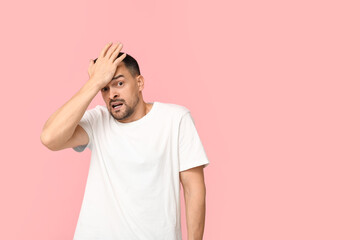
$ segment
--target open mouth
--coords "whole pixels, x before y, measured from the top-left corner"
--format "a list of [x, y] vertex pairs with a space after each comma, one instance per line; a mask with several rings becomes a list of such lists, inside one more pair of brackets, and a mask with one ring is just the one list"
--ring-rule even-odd
[[111, 105], [113, 109], [119, 109], [123, 104], [124, 103], [116, 102], [114, 103], [111, 104]]

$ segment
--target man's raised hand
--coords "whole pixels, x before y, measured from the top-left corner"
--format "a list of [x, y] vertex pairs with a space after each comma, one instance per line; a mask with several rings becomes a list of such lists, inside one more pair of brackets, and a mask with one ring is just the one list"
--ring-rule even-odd
[[119, 53], [123, 46], [119, 41], [119, 43], [112, 45], [112, 43], [108, 43], [102, 50], [100, 54], [95, 63], [94, 64], [94, 60], [90, 60], [90, 65], [89, 63], [88, 71], [89, 77], [91, 81], [95, 81], [98, 85], [100, 90], [104, 87], [110, 82], [113, 77], [120, 62], [126, 57], [126, 53], [122, 54], [118, 59], [117, 57]]

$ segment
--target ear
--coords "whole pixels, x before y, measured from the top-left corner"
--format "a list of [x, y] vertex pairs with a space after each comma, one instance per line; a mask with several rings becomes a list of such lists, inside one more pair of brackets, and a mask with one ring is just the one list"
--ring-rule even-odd
[[140, 92], [141, 91], [144, 89], [144, 77], [142, 75], [138, 75], [136, 78], [136, 83]]

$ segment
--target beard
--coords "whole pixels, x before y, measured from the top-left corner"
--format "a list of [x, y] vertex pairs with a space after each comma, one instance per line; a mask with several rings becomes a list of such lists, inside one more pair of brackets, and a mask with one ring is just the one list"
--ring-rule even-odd
[[[118, 120], [125, 120], [131, 116], [134, 112], [136, 107], [137, 106], [139, 101], [139, 97], [137, 95], [135, 101], [136, 102], [132, 105], [134, 106], [130, 106], [124, 101], [122, 101], [123, 103], [120, 110], [118, 111], [110, 106], [110, 113], [114, 119]], [[118, 112], [115, 112], [116, 111]]]

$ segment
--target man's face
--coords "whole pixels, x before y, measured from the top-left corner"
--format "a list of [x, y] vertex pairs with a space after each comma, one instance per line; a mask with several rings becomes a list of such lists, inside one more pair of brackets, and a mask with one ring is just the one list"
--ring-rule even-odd
[[[101, 90], [102, 96], [110, 113], [116, 120], [120, 121], [128, 119], [133, 113], [138, 105], [140, 92], [142, 89], [141, 81], [137, 81], [141, 78], [141, 74], [135, 78], [134, 78], [128, 70], [122, 61], [118, 66], [118, 67], [112, 80]], [[123, 105], [113, 107], [119, 104]]]

